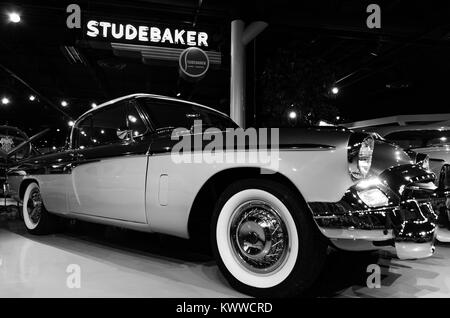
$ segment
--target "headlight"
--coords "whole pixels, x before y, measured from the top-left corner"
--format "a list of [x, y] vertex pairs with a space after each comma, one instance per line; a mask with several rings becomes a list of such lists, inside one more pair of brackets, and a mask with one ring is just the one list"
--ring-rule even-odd
[[361, 179], [366, 177], [369, 173], [372, 162], [373, 153], [375, 144], [374, 140], [370, 135], [359, 133], [354, 133], [350, 138], [348, 149], [348, 153], [349, 171], [352, 177], [356, 179]]

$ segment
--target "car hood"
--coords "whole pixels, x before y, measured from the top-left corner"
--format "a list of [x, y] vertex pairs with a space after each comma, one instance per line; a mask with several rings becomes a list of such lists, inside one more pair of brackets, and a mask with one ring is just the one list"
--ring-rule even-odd
[[279, 140], [280, 148], [312, 148], [316, 147], [331, 148], [347, 147], [351, 132], [345, 129], [333, 128], [334, 129], [326, 128], [323, 129], [319, 128], [279, 128]]
[[372, 161], [372, 165], [369, 174], [373, 176], [377, 176], [387, 169], [394, 167], [410, 164], [414, 164], [414, 160], [401, 148], [391, 143], [385, 142], [380, 140], [376, 140], [375, 143], [373, 156]]
[[[335, 148], [348, 147], [350, 136], [354, 133], [346, 129], [335, 128], [333, 129], [327, 128], [323, 129], [319, 128], [311, 128], [307, 129], [279, 129], [280, 141], [280, 148], [300, 148]], [[415, 163], [410, 156], [401, 148], [394, 144], [375, 138], [375, 144], [371, 168], [369, 174], [371, 176], [378, 176], [384, 171], [393, 167], [411, 164]]]

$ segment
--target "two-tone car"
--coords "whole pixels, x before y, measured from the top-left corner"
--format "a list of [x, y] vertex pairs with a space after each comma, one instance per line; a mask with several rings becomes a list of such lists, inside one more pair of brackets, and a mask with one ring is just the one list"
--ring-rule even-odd
[[[329, 245], [347, 250], [360, 251], [386, 248], [394, 249], [400, 258], [421, 258], [430, 256], [434, 253], [435, 223], [436, 215], [431, 204], [435, 175], [420, 164], [415, 162], [400, 148], [363, 133], [354, 133], [340, 128], [271, 129], [269, 143], [249, 142], [249, 138], [233, 139], [229, 135], [243, 132], [228, 116], [211, 108], [187, 101], [149, 94], [135, 94], [104, 103], [82, 115], [72, 127], [69, 146], [64, 151], [33, 157], [22, 161], [9, 171], [9, 182], [15, 198], [23, 203], [23, 215], [26, 228], [33, 234], [52, 233], [57, 218], [76, 219], [142, 231], [162, 233], [202, 242], [210, 242], [214, 256], [223, 274], [235, 289], [254, 296], [290, 296], [304, 293], [313, 285], [321, 271]], [[272, 160], [230, 160], [239, 157], [262, 158], [267, 152]], [[219, 140], [234, 140], [231, 147], [220, 145]]]

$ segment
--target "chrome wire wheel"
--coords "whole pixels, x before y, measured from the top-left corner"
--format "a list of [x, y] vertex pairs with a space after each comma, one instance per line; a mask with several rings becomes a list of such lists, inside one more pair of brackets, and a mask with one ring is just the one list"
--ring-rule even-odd
[[233, 278], [246, 285], [256, 288], [270, 288], [278, 285], [287, 279], [295, 267], [299, 254], [299, 239], [296, 224], [288, 208], [278, 197], [267, 191], [255, 188], [238, 190], [225, 200], [218, 214], [215, 229], [215, 240], [221, 261]]
[[317, 229], [316, 225], [307, 207], [301, 200], [301, 196], [290, 187], [280, 182], [259, 177], [240, 180], [233, 183], [226, 188], [219, 198], [211, 220], [211, 245], [213, 254], [220, 270], [232, 287], [245, 294], [260, 297], [292, 297], [303, 295], [311, 288], [322, 270], [326, 255], [328, 243]]
[[277, 270], [285, 261], [289, 247], [289, 238], [286, 226], [279, 213], [267, 202], [259, 200], [251, 200], [243, 204], [236, 209], [233, 216], [230, 227], [230, 238], [235, 256], [242, 265], [247, 269], [255, 273], [262, 274], [268, 274]]
[[28, 199], [26, 204], [29, 218], [31, 222], [36, 226], [39, 222], [41, 218], [42, 214], [42, 209], [43, 207], [42, 200], [39, 188], [34, 188], [31, 192]]

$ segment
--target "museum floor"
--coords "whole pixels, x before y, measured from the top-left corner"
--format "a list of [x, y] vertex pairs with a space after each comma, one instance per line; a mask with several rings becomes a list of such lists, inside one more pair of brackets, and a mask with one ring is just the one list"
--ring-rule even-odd
[[[0, 219], [0, 297], [244, 297], [229, 286], [219, 272], [218, 268], [208, 255], [200, 252], [187, 241], [158, 235], [151, 235], [101, 226], [79, 223], [71, 226], [62, 233], [39, 237], [28, 235], [20, 221], [6, 219], [3, 215]], [[331, 251], [323, 273], [311, 296], [326, 297], [450, 297], [450, 245], [439, 244], [435, 256], [429, 259], [414, 261], [399, 261], [388, 252], [365, 254]], [[375, 263], [381, 266], [381, 289], [370, 289], [366, 287], [367, 273], [367, 266]], [[67, 282], [74, 268], [70, 265], [80, 266], [80, 288], [68, 288]]]

